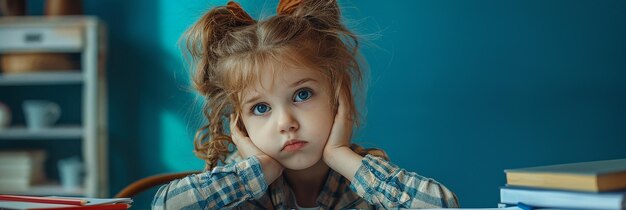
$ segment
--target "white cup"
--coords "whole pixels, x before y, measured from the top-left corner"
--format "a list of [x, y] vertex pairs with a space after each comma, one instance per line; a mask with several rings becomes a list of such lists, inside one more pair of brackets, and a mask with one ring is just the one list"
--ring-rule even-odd
[[42, 100], [25, 100], [23, 104], [24, 113], [26, 118], [26, 122], [28, 129], [33, 130], [40, 130], [45, 128], [50, 127], [60, 118], [61, 112], [59, 105], [53, 102]]
[[60, 177], [60, 181], [63, 188], [67, 190], [79, 190], [82, 185], [84, 167], [78, 157], [71, 157], [73, 158], [63, 159], [58, 161], [58, 168]]

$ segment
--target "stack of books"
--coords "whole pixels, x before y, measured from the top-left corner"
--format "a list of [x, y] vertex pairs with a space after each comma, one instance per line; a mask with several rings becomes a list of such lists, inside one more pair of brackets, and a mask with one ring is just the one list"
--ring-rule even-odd
[[40, 210], [49, 209], [61, 210], [59, 209], [78, 210], [124, 210], [128, 209], [133, 201], [129, 198], [109, 198], [111, 199], [96, 198], [60, 197], [51, 196], [49, 197], [31, 196], [9, 195], [4, 195], [0, 194], [0, 209], [5, 210], [17, 210], [36, 209]]
[[0, 151], [0, 191], [6, 192], [7, 191], [21, 191], [28, 190], [33, 185], [40, 184], [46, 181], [44, 167], [44, 163], [46, 156], [45, 150], [26, 150], [24, 151]]
[[575, 163], [505, 170], [507, 182], [506, 186], [500, 189], [500, 193], [501, 203], [515, 205], [525, 205], [537, 208], [560, 208], [583, 209], [626, 209], [626, 159], [618, 159], [616, 160], [611, 160]]

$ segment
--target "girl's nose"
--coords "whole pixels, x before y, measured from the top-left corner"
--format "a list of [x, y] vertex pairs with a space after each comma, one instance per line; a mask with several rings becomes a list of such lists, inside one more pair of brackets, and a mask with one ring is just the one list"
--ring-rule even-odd
[[278, 127], [280, 134], [297, 131], [299, 127], [299, 124], [292, 113], [288, 110], [285, 110], [281, 112], [278, 120]]

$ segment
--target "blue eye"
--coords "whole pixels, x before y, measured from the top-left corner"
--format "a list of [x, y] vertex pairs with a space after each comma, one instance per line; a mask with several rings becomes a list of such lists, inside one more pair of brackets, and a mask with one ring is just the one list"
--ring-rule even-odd
[[263, 103], [255, 105], [252, 107], [252, 111], [254, 115], [263, 115], [271, 109], [267, 104], [261, 104]]
[[302, 102], [307, 100], [311, 98], [313, 94], [311, 90], [309, 89], [301, 89], [297, 91], [294, 97], [294, 101], [297, 102]]

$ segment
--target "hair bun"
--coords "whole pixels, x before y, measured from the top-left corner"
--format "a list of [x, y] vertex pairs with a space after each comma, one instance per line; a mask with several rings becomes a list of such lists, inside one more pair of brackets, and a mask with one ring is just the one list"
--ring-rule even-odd
[[243, 10], [241, 6], [238, 3], [231, 1], [230, 0], [227, 4], [226, 8], [230, 11], [233, 17], [240, 22], [248, 24], [251, 24], [249, 25], [256, 23], [256, 22], [248, 13]]
[[277, 14], [279, 15], [283, 15], [283, 14], [287, 15], [292, 14], [296, 7], [302, 3], [302, 0], [280, 0], [279, 4], [277, 8]]

